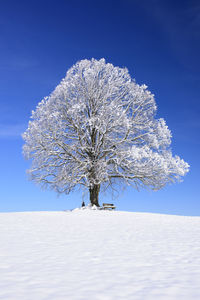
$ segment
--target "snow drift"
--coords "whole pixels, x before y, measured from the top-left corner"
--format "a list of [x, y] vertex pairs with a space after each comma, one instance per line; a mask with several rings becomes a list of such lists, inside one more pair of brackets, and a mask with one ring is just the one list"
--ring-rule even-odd
[[0, 299], [9, 300], [41, 300], [46, 299], [51, 300], [97, 300], [124, 299], [128, 300], [147, 299], [200, 299], [200, 217], [189, 217], [127, 212], [90, 210], [87, 209], [63, 212], [40, 212], [0, 213]]

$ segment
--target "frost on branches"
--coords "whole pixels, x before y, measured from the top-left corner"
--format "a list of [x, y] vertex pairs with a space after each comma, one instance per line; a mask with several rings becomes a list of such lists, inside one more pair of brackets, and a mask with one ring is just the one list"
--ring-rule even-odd
[[171, 133], [164, 120], [155, 118], [156, 108], [154, 97], [147, 89], [146, 85], [138, 85], [130, 76], [127, 69], [116, 67], [102, 59], [98, 60], [82, 60], [69, 69], [65, 77], [49, 97], [44, 98], [33, 112], [28, 128], [23, 135], [25, 142], [23, 149], [25, 157], [32, 160], [32, 166], [29, 172], [32, 180], [44, 186], [48, 186], [60, 193], [69, 193], [77, 186], [81, 186], [89, 190], [91, 204], [99, 205], [98, 201], [100, 188], [113, 187], [116, 182], [127, 185], [131, 185], [136, 188], [147, 187], [157, 190], [163, 187], [168, 183], [178, 181], [189, 171], [189, 165], [177, 156], [173, 157], [170, 149]]

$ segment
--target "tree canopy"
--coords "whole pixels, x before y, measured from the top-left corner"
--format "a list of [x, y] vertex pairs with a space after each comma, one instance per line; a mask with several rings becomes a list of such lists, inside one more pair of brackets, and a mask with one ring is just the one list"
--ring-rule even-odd
[[44, 186], [48, 186], [60, 193], [69, 193], [77, 186], [81, 186], [90, 192], [90, 200], [92, 204], [99, 205], [98, 199], [100, 187], [113, 187], [118, 181], [123, 185], [131, 185], [135, 188], [146, 187], [157, 190], [163, 187], [168, 183], [178, 181], [189, 171], [189, 165], [177, 156], [173, 156], [170, 148], [171, 140], [171, 133], [166, 124], [164, 118], [156, 119], [156, 105], [153, 94], [147, 90], [147, 85], [138, 85], [130, 76], [126, 68], [115, 67], [103, 59], [98, 60], [92, 59], [79, 61], [67, 71], [66, 76], [50, 95], [42, 100], [32, 114], [28, 128], [23, 135], [25, 142], [23, 149], [25, 157], [32, 160], [32, 165], [28, 172], [32, 180]]

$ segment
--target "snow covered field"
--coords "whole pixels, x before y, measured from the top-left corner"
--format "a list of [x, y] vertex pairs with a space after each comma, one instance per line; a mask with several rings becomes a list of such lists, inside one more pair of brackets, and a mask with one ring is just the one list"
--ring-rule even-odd
[[100, 300], [121, 299], [125, 300], [176, 299], [200, 299], [200, 217], [188, 217], [141, 213], [109, 211], [76, 210], [67, 212], [35, 212], [13, 213], [0, 213], [0, 299], [8, 300]]

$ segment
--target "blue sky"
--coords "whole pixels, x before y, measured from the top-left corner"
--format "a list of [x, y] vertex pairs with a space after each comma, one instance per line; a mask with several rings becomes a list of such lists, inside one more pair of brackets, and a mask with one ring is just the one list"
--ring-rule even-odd
[[69, 0], [11, 1], [1, 1], [0, 8], [0, 162], [1, 167], [0, 194], [0, 211], [60, 210], [73, 208], [79, 206], [82, 200], [81, 193], [58, 196], [52, 191], [43, 191], [37, 186], [27, 180], [26, 169], [30, 166], [30, 162], [24, 160], [22, 153], [23, 141], [20, 134], [26, 129], [32, 111], [40, 100], [51, 93], [70, 67], [79, 60], [93, 57], [97, 59], [104, 58], [115, 65], [128, 68], [131, 75], [140, 84], [145, 83], [154, 94], [158, 107], [157, 117], [163, 117], [173, 134], [172, 145], [173, 153], [178, 155], [191, 165], [190, 173], [185, 177], [182, 183], [169, 186], [158, 192], [144, 191], [138, 192], [130, 188], [120, 193], [117, 198], [112, 199], [111, 195], [101, 196], [102, 201], [113, 201], [120, 210], [152, 212], [185, 215], [200, 215], [199, 169], [200, 165], [199, 149], [200, 145], [200, 104], [199, 100], [200, 90], [200, 5], [198, 1], [155, 1], [119, 0], [111, 1]]

